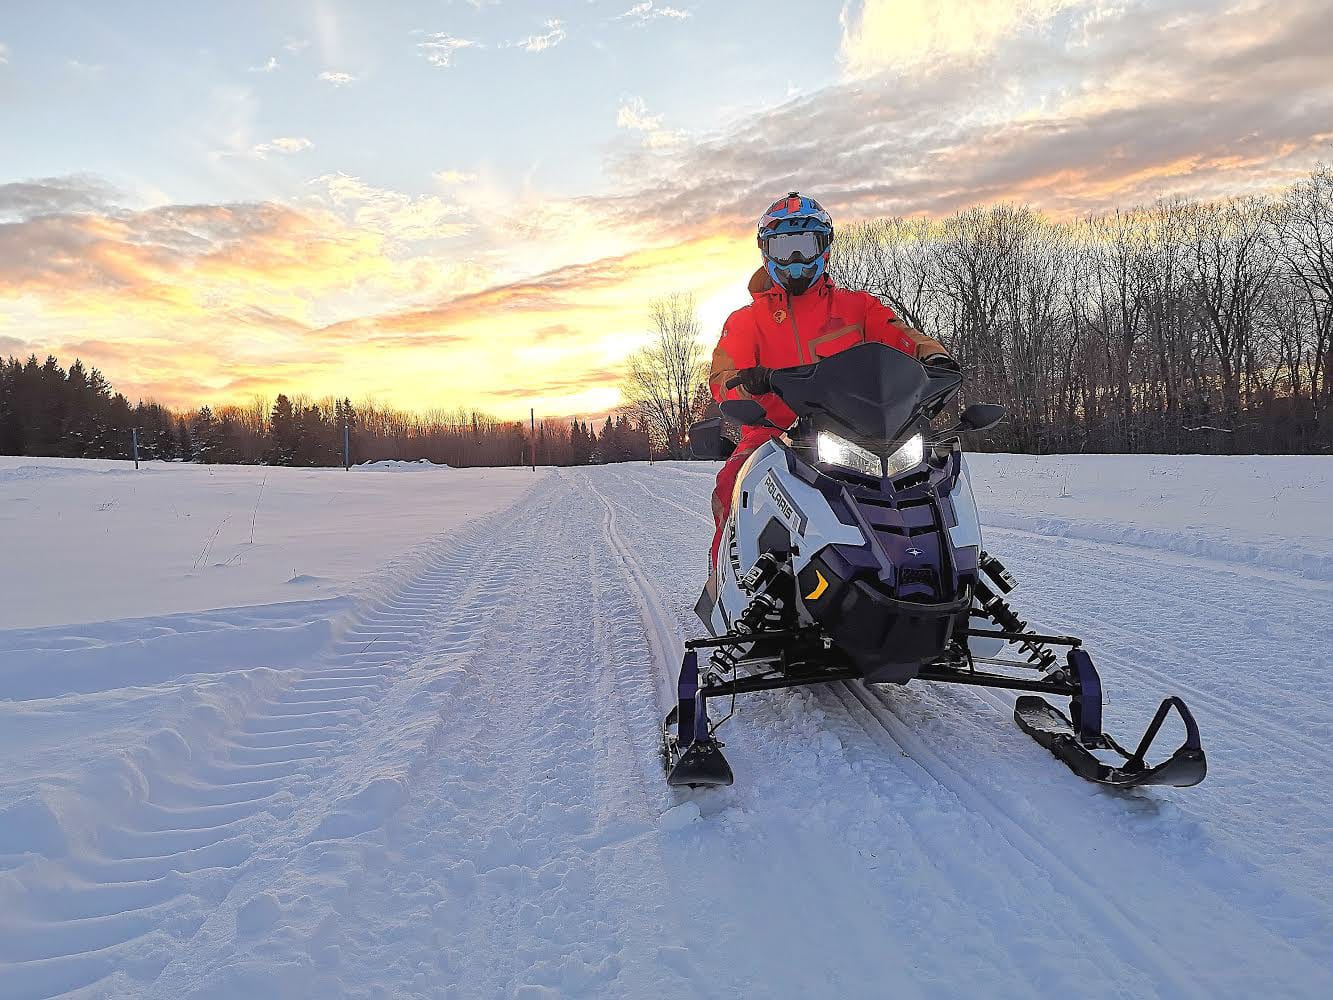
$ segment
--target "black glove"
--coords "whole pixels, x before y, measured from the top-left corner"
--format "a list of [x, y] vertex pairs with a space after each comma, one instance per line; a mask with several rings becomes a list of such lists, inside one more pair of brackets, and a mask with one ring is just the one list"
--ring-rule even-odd
[[764, 366], [755, 366], [744, 369], [740, 369], [734, 377], [727, 382], [727, 388], [741, 387], [752, 396], [756, 396], [772, 392], [770, 380], [772, 369]]
[[960, 367], [956, 361], [946, 354], [936, 354], [924, 360], [923, 364], [932, 368], [953, 372], [960, 372]]

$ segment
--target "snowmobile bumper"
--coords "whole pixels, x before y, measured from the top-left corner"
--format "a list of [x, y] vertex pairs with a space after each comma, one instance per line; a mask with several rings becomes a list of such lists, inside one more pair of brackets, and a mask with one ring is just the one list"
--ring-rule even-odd
[[[1154, 785], [1189, 787], [1204, 781], [1208, 769], [1196, 720], [1184, 702], [1174, 695], [1163, 700], [1134, 753], [1129, 752], [1101, 730], [1101, 681], [1086, 651], [1075, 648], [1068, 653], [1068, 664], [1080, 691], [1071, 700], [1071, 718], [1038, 696], [1022, 695], [1015, 701], [1015, 720], [1019, 727], [1085, 780], [1120, 788]], [[1180, 717], [1186, 733], [1184, 742], [1164, 761], [1150, 766], [1145, 758], [1163, 724], [1173, 709]], [[1124, 760], [1122, 764], [1110, 764], [1097, 757], [1094, 751], [1111, 752]]]
[[852, 558], [860, 554], [835, 545], [827, 547], [811, 559], [797, 578], [806, 611], [830, 635], [839, 649], [851, 660], [865, 680], [872, 683], [904, 683], [916, 677], [923, 664], [943, 656], [956, 629], [967, 628], [972, 601], [970, 594], [945, 602], [927, 602], [896, 599], [883, 591], [874, 581], [862, 575]]

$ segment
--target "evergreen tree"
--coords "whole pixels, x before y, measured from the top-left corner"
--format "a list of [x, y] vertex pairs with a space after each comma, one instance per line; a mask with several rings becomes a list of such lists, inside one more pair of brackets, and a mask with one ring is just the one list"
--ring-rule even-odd
[[169, 419], [159, 426], [152, 439], [153, 459], [170, 462], [178, 459], [178, 442]]
[[267, 462], [272, 465], [295, 465], [297, 446], [297, 425], [291, 401], [285, 394], [278, 394], [269, 418], [269, 442]]
[[193, 443], [194, 462], [212, 463], [217, 461], [216, 455], [218, 450], [218, 423], [210, 407], [204, 406], [195, 415], [191, 422], [190, 433]]
[[196, 458], [194, 451], [193, 439], [186, 422], [183, 418], [178, 418], [176, 425], [176, 453], [182, 462], [194, 462]]
[[603, 462], [609, 463], [620, 462], [623, 458], [620, 453], [620, 448], [615, 426], [609, 414], [604, 423], [600, 436], [600, 454]]

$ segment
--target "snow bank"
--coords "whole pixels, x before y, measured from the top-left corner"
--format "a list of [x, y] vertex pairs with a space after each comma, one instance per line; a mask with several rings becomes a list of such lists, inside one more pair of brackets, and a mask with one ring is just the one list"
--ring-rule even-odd
[[1295, 574], [1314, 580], [1333, 581], [1333, 456], [1171, 456], [975, 454], [968, 457], [983, 524], [1045, 535], [1131, 545]]
[[363, 463], [352, 467], [359, 471], [419, 472], [425, 471], [447, 470], [453, 468], [445, 463], [433, 463], [424, 458], [415, 461], [389, 460]]

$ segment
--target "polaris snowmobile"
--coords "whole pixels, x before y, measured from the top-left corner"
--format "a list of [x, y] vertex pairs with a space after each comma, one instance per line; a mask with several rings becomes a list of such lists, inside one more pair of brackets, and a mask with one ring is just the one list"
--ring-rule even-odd
[[[924, 365], [888, 345], [864, 343], [812, 364], [773, 371], [771, 389], [797, 416], [796, 423], [759, 447], [742, 466], [714, 569], [694, 610], [711, 635], [687, 642], [678, 682], [678, 702], [662, 724], [662, 748], [670, 786], [727, 786], [734, 781], [716, 729], [733, 714], [737, 694], [838, 681], [903, 684], [915, 680], [1025, 691], [1015, 702], [1015, 723], [1083, 779], [1121, 788], [1149, 785], [1193, 786], [1205, 778], [1207, 763], [1194, 717], [1179, 697], [1165, 698], [1133, 753], [1103, 732], [1101, 679], [1080, 639], [1031, 630], [1005, 599], [1017, 583], [997, 558], [984, 550], [960, 435], [998, 424], [1005, 410], [997, 404], [974, 403], [962, 411], [957, 425], [938, 433], [931, 426], [962, 387], [960, 372]], [[691, 428], [690, 445], [697, 458], [725, 458], [733, 448], [718, 417]], [[1172, 709], [1184, 724], [1185, 740], [1168, 758], [1151, 766], [1145, 757]], [[743, 424], [773, 427], [758, 401], [724, 401], [722, 414]], [[732, 711], [716, 723], [709, 719], [707, 702], [729, 698]], [[1069, 697], [1068, 715], [1040, 696]]]

